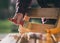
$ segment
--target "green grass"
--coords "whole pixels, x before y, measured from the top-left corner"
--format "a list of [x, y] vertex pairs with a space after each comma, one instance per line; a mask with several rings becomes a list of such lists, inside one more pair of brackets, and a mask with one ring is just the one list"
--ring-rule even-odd
[[11, 26], [13, 23], [7, 20], [0, 20], [0, 33], [7, 33], [11, 32]]

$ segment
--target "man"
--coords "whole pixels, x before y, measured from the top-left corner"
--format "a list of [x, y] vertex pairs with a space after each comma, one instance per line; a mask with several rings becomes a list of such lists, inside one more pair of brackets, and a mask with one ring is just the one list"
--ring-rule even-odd
[[[43, 1], [37, 0], [32, 1], [34, 0], [17, 0], [16, 3], [16, 12], [14, 16], [15, 17], [8, 19], [13, 22], [14, 22], [14, 23], [19, 25], [21, 20], [23, 19], [24, 15], [27, 15], [28, 13], [28, 11], [29, 7], [33, 7], [34, 6], [35, 7], [40, 5], [43, 9], [43, 7], [46, 8], [47, 6], [46, 0]], [[45, 2], [44, 3], [44, 1], [45, 1]], [[39, 3], [39, 4], [38, 5], [38, 3]], [[46, 5], [45, 6], [45, 4], [46, 4]]]
[[[29, 7], [36, 7], [40, 6], [42, 8], [48, 8], [49, 7], [48, 4], [52, 2], [54, 5], [54, 6], [58, 8], [59, 6], [60, 8], [60, 1], [58, 0], [17, 0], [16, 3], [16, 12], [14, 16], [15, 17], [8, 19], [13, 22], [14, 22], [14, 23], [19, 25], [21, 20], [22, 20], [25, 14], [28, 15], [28, 11]], [[23, 24], [23, 23], [22, 22], [22, 24]]]

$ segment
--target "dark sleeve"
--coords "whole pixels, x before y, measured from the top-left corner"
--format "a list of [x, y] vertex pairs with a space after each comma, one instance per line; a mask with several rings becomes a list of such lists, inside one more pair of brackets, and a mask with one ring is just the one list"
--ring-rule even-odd
[[27, 10], [31, 3], [31, 0], [18, 0], [18, 3], [16, 9], [17, 7], [17, 13], [23, 13], [27, 12]]
[[39, 5], [42, 7], [40, 8], [47, 8], [48, 7], [47, 2], [47, 0], [37, 0]]
[[60, 0], [54, 0], [54, 3], [56, 8], [60, 8]]

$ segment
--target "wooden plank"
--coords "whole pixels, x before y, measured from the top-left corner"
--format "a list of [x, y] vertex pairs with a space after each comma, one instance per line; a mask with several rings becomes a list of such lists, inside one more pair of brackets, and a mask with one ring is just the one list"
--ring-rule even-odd
[[56, 19], [58, 15], [59, 8], [34, 8], [30, 9], [30, 13], [29, 11], [30, 17], [41, 17], [52, 18]]

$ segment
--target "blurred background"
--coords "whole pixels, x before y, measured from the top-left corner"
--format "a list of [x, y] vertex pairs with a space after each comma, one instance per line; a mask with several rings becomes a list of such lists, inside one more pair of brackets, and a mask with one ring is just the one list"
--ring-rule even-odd
[[7, 20], [9, 19], [7, 18], [12, 18], [14, 16], [15, 12], [15, 4], [16, 0], [0, 0], [0, 33], [10, 33], [15, 32], [13, 33], [18, 32], [18, 27], [11, 22]]

